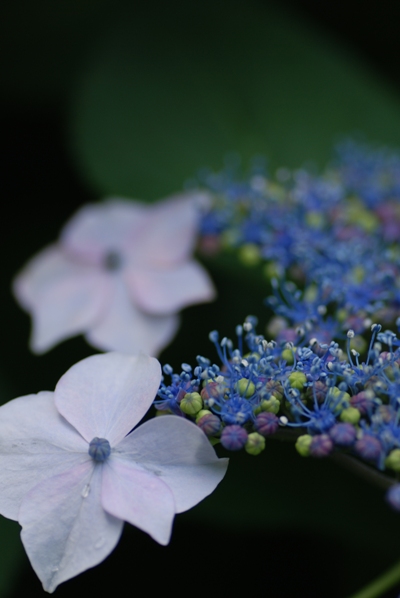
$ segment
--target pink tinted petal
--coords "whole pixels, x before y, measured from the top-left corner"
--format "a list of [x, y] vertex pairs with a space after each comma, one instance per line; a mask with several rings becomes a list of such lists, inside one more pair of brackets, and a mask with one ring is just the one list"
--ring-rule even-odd
[[125, 461], [121, 461], [113, 456], [105, 464], [104, 469], [102, 491], [102, 503], [105, 510], [109, 513], [128, 522], [149, 534], [157, 542], [164, 545], [168, 544], [170, 538], [173, 520], [175, 512], [173, 495], [165, 483], [158, 478], [156, 474], [139, 469], [136, 464]]
[[72, 366], [60, 379], [54, 392], [56, 408], [79, 432], [89, 442], [95, 437], [106, 438], [113, 447], [136, 425], [148, 410], [157, 393], [161, 378], [161, 367], [157, 360], [143, 354], [134, 356], [115, 353], [90, 356]]
[[134, 252], [135, 262], [144, 267], [165, 268], [185, 261], [192, 253], [195, 243], [199, 217], [199, 213], [196, 203], [199, 194], [188, 193], [169, 198], [149, 207], [149, 218], [135, 247]]
[[21, 305], [33, 316], [33, 327], [31, 341], [31, 349], [37, 353], [43, 353], [59, 342], [87, 330], [98, 318], [110, 299], [110, 289], [108, 277], [99, 270], [76, 262], [69, 259], [55, 246], [51, 246], [32, 259], [14, 281], [14, 292]]
[[197, 262], [191, 261], [171, 269], [161, 270], [127, 269], [124, 274], [128, 286], [130, 290], [132, 299], [146, 312], [157, 314], [166, 314], [178, 311], [184, 307], [196, 303], [211, 301], [215, 296], [215, 291], [212, 282], [204, 269]]
[[114, 350], [129, 353], [135, 353], [140, 350], [154, 356], [158, 354], [172, 340], [179, 326], [179, 319], [177, 315], [149, 315], [138, 309], [129, 298], [127, 290], [122, 281], [116, 281], [113, 298], [109, 309], [102, 319], [86, 333], [86, 339], [91, 345], [102, 350]]
[[55, 409], [53, 392], [43, 392], [36, 395], [30, 395], [15, 399], [0, 407], [0, 513], [9, 518], [17, 519], [21, 501], [28, 491], [40, 481], [68, 469], [78, 463], [90, 461], [88, 454], [88, 444], [68, 422]]
[[148, 218], [148, 209], [144, 204], [122, 199], [111, 199], [103, 203], [90, 204], [83, 207], [74, 215], [64, 228], [61, 235], [61, 240], [63, 247], [73, 254], [78, 255], [92, 262], [99, 263], [103, 260], [105, 254], [114, 251], [124, 253], [126, 248], [136, 237]]
[[22, 527], [21, 538], [33, 568], [43, 584], [45, 591], [52, 592], [61, 583], [96, 565], [105, 559], [115, 547], [122, 532], [123, 522], [106, 513], [102, 507], [100, 499], [102, 466], [94, 466], [91, 460], [60, 475], [52, 477], [38, 484], [25, 498], [21, 506], [19, 520]]
[[175, 501], [175, 511], [178, 513], [189, 509], [213, 492], [225, 475], [229, 459], [219, 459], [206, 436], [197, 426], [185, 419], [175, 416], [163, 416], [147, 421], [122, 440], [116, 449], [116, 455], [122, 460], [130, 460], [137, 463], [159, 476], [172, 491]]

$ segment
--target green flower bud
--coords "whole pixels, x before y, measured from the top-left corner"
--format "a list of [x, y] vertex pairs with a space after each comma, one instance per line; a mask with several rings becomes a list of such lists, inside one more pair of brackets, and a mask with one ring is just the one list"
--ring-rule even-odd
[[301, 456], [306, 457], [310, 455], [310, 447], [312, 440], [313, 436], [307, 434], [305, 435], [299, 436], [296, 441], [295, 446], [296, 449]]
[[239, 395], [243, 396], [246, 398], [248, 398], [255, 394], [255, 386], [253, 382], [246, 378], [242, 378], [235, 384], [235, 388]]
[[186, 393], [180, 403], [180, 408], [185, 414], [190, 415], [195, 415], [201, 410], [203, 406], [203, 402], [201, 397], [199, 393], [195, 392], [191, 393]]
[[292, 365], [294, 362], [294, 352], [292, 349], [288, 348], [282, 351], [282, 359], [284, 359], [287, 363], [288, 365]]
[[295, 371], [290, 374], [288, 378], [290, 386], [301, 391], [304, 387], [307, 381], [307, 379], [304, 373], [297, 371]]
[[253, 432], [248, 435], [248, 438], [244, 448], [245, 448], [246, 452], [252, 455], [257, 455], [261, 453], [265, 448], [265, 439], [262, 435], [257, 432]]
[[360, 411], [356, 408], [352, 407], [348, 407], [344, 409], [343, 410], [340, 415], [340, 419], [341, 421], [355, 425], [359, 422], [361, 415]]
[[261, 409], [261, 411], [271, 412], [272, 413], [277, 414], [280, 408], [280, 401], [273, 396], [272, 396], [268, 399], [266, 399], [262, 401], [260, 405]]
[[205, 415], [211, 414], [213, 413], [209, 410], [205, 409], [201, 409], [196, 415], [196, 420], [195, 418], [196, 423]]
[[251, 243], [247, 243], [240, 248], [238, 253], [240, 261], [245, 265], [251, 267], [256, 265], [260, 262], [261, 258], [260, 251], [257, 245]]
[[385, 461], [385, 463], [386, 467], [392, 469], [397, 472], [400, 472], [400, 449], [393, 449], [388, 455]]
[[156, 410], [155, 416], [158, 417], [165, 415], [168, 415], [172, 413], [171, 410], [167, 409], [165, 410]]

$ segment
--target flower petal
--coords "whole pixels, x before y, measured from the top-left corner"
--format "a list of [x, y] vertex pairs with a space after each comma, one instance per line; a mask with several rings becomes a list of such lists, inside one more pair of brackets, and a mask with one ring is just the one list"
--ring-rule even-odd
[[55, 403], [58, 410], [79, 432], [89, 442], [95, 437], [106, 438], [113, 447], [137, 424], [150, 407], [159, 387], [161, 376], [161, 368], [159, 362], [155, 359], [143, 354], [134, 356], [115, 353], [90, 356], [72, 366], [60, 379], [55, 390]]
[[197, 203], [204, 194], [197, 193], [187, 193], [172, 197], [149, 206], [149, 218], [142, 232], [138, 246], [139, 256], [134, 256], [137, 263], [158, 269], [171, 266], [185, 261], [192, 253], [196, 240], [196, 235], [198, 226], [199, 214]]
[[31, 340], [31, 349], [37, 353], [43, 353], [61, 341], [87, 330], [94, 323], [105, 308], [110, 298], [110, 288], [108, 279], [101, 271], [69, 259], [55, 246], [50, 246], [32, 259], [14, 281], [14, 294], [24, 308], [33, 315], [33, 328]]
[[45, 480], [37, 485], [27, 494], [21, 506], [19, 521], [22, 526], [21, 538], [33, 568], [43, 584], [44, 589], [52, 593], [59, 584], [98, 564], [106, 558], [118, 543], [123, 527], [123, 521], [115, 518], [104, 511], [100, 501], [102, 469], [101, 465], [94, 466], [93, 461], [75, 467], [69, 471]]
[[109, 513], [128, 522], [149, 534], [154, 540], [164, 545], [168, 544], [170, 538], [175, 511], [173, 494], [166, 484], [153, 473], [138, 468], [137, 464], [127, 461], [123, 461], [113, 456], [105, 464], [104, 469], [102, 491], [102, 503], [105, 510]]
[[159, 476], [168, 486], [174, 495], [176, 513], [182, 512], [194, 506], [215, 490], [216, 487], [225, 475], [229, 459], [219, 459], [206, 436], [197, 426], [185, 419], [175, 416], [164, 416], [147, 421], [121, 441], [116, 449], [116, 454], [123, 460], [128, 459], [137, 463]]
[[88, 342], [95, 347], [104, 350], [114, 350], [129, 353], [135, 353], [140, 350], [151, 355], [156, 355], [173, 339], [179, 324], [179, 319], [177, 315], [149, 315], [138, 309], [129, 299], [127, 290], [122, 280], [116, 280], [113, 299], [107, 312], [99, 323], [94, 326], [85, 335]]
[[209, 301], [215, 298], [215, 290], [207, 273], [197, 262], [192, 261], [171, 269], [157, 270], [127, 268], [124, 275], [133, 300], [138, 304], [140, 308], [149, 313], [160, 314], [167, 314], [177, 311], [191, 304]]
[[30, 489], [43, 479], [58, 474], [83, 461], [90, 461], [87, 442], [78, 433], [58, 412], [54, 404], [53, 392], [42, 392], [37, 395], [29, 395], [15, 399], [0, 407], [0, 513], [11, 519], [18, 519], [18, 512], [22, 499]]
[[136, 237], [143, 227], [148, 218], [148, 207], [138, 202], [120, 199], [111, 199], [102, 203], [85, 205], [78, 211], [64, 227], [61, 236], [62, 246], [70, 253], [93, 263], [100, 264], [107, 253], [114, 251], [123, 253]]

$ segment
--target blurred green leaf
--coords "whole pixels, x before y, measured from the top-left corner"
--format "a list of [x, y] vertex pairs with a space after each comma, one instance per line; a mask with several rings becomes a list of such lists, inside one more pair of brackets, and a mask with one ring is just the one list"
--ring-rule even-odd
[[204, 165], [219, 169], [227, 152], [239, 152], [245, 161], [258, 152], [266, 154], [274, 165], [301, 166], [307, 159], [323, 164], [330, 154], [332, 144], [338, 136], [362, 131], [371, 140], [394, 144], [400, 142], [400, 105], [397, 97], [386, 89], [353, 57], [289, 13], [280, 12], [275, 5], [221, 0], [190, 3], [174, 0], [140, 12], [127, 8], [93, 47], [84, 65], [72, 99], [71, 143], [79, 168], [99, 194], [117, 194], [153, 199], [177, 190]]

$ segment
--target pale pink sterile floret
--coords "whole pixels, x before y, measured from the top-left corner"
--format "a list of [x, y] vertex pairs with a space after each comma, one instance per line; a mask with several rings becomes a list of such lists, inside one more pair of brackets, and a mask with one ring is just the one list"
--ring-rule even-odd
[[[161, 369], [157, 360], [148, 356], [109, 353], [90, 357], [74, 365], [60, 380], [54, 392], [45, 392], [15, 399], [0, 408], [0, 513], [9, 518], [18, 520], [22, 527], [21, 537], [32, 566], [48, 592], [53, 592], [57, 585], [98, 564], [114, 549], [120, 537], [125, 520], [146, 532], [162, 545], [169, 543], [174, 515], [191, 508], [214, 490], [225, 474], [228, 460], [217, 457], [207, 438], [197, 426], [185, 419], [171, 415], [152, 419], [132, 431], [152, 403], [161, 379]], [[100, 461], [88, 453], [94, 438], [108, 441], [109, 453]]]
[[204, 199], [201, 193], [176, 196], [153, 205], [119, 199], [110, 199], [103, 203], [87, 205], [80, 209], [64, 227], [58, 243], [48, 247], [31, 259], [14, 281], [14, 292], [21, 305], [32, 315], [33, 323], [30, 345], [34, 352], [43, 353], [58, 343], [82, 332], [90, 344], [102, 350], [116, 350], [124, 352], [144, 351], [155, 356], [171, 341], [179, 325], [178, 311], [189, 305], [212, 300], [216, 293], [207, 272], [192, 256], [196, 239], [199, 215], [198, 205]]

